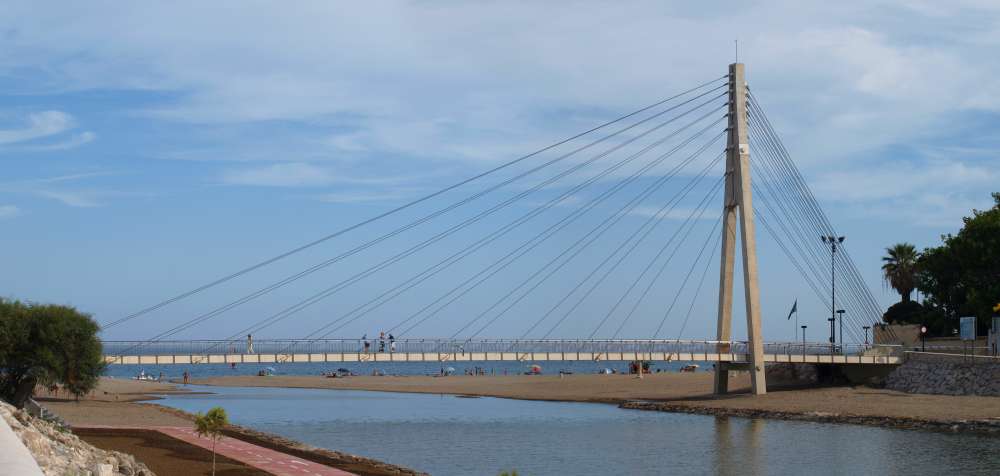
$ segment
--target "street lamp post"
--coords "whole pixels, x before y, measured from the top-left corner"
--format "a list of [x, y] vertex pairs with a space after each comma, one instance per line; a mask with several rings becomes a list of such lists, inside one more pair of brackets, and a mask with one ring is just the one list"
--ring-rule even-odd
[[835, 335], [835, 321], [836, 321], [835, 317], [831, 317], [827, 319], [830, 324], [830, 335], [829, 339], [830, 345], [830, 350], [831, 354], [834, 353], [835, 343], [836, 342]]
[[839, 341], [842, 347], [844, 343], [843, 332], [843, 318], [845, 311], [844, 309], [836, 310], [839, 320]]
[[803, 351], [803, 355], [805, 355], [806, 345], [806, 333], [807, 325], [801, 325], [802, 331]]
[[831, 344], [834, 343], [833, 326], [832, 322], [835, 316], [836, 309], [835, 288], [835, 258], [837, 250], [837, 245], [843, 243], [846, 237], [842, 236], [838, 237], [832, 236], [821, 236], [823, 243], [829, 244], [831, 248], [831, 331]]

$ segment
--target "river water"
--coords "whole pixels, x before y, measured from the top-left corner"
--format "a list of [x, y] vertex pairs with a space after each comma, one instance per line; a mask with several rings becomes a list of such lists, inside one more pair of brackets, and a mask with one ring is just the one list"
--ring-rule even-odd
[[454, 396], [335, 390], [203, 387], [190, 387], [214, 394], [170, 396], [158, 403], [192, 412], [205, 411], [214, 406], [224, 406], [233, 422], [318, 446], [362, 455], [440, 475], [495, 475], [514, 468], [522, 475], [611, 475], [716, 474], [766, 475], [835, 474], [1000, 474], [1000, 440], [995, 438], [844, 425], [677, 414], [622, 409], [604, 404], [526, 401], [494, 398], [463, 398]]

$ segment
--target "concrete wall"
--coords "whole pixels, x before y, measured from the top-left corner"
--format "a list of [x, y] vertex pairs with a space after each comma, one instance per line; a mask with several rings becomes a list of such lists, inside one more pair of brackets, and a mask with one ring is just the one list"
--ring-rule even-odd
[[920, 344], [920, 325], [910, 324], [906, 325], [897, 325], [875, 326], [873, 333], [874, 343], [879, 344], [900, 344], [909, 347]]
[[885, 381], [886, 388], [912, 393], [956, 395], [971, 395], [1000, 396], [1000, 358], [980, 357], [912, 352], [907, 354], [905, 362], [887, 377]]

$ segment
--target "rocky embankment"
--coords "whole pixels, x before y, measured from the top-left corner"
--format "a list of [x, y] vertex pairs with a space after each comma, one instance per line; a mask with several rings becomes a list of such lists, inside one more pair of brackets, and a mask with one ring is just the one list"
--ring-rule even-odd
[[25, 412], [0, 401], [0, 418], [3, 418], [28, 449], [44, 473], [50, 476], [79, 475], [112, 476], [154, 476], [152, 472], [143, 464], [137, 461], [131, 456], [123, 453], [98, 449], [83, 441], [61, 426], [30, 416]]
[[911, 393], [950, 395], [1000, 396], [1000, 358], [969, 357], [935, 354], [909, 353], [905, 363], [886, 378], [885, 388]]

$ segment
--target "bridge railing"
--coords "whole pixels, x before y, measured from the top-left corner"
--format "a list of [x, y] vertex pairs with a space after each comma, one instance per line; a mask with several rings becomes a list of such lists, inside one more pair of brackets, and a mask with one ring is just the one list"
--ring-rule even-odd
[[764, 354], [796, 355], [849, 355], [866, 356], [870, 355], [889, 356], [901, 356], [903, 351], [902, 347], [898, 345], [868, 344], [819, 343], [813, 342], [773, 342], [764, 344]]
[[[640, 339], [586, 340], [547, 339], [543, 340], [501, 339], [456, 340], [452, 339], [399, 339], [394, 341], [377, 339], [328, 339], [312, 340], [290, 339], [252, 340], [252, 349], [247, 340], [137, 341], [104, 341], [104, 354], [111, 356], [134, 355], [184, 355], [257, 354], [328, 354], [393, 352], [400, 353], [584, 353], [602, 354], [615, 353], [654, 353], [725, 354], [742, 355], [748, 353], [747, 343], [739, 341], [689, 340], [644, 340]], [[764, 343], [764, 354], [806, 355], [902, 355], [899, 346], [786, 342]]]
[[458, 340], [448, 339], [399, 339], [394, 341], [377, 339], [327, 339], [315, 340], [281, 339], [253, 340], [252, 345], [245, 340], [133, 341], [104, 341], [104, 354], [113, 356], [128, 355], [182, 355], [235, 354], [256, 353], [260, 354], [397, 352], [404, 353], [608, 353], [630, 352], [651, 353], [716, 353], [723, 349], [725, 353], [742, 354], [746, 352], [746, 343], [737, 341], [683, 340], [645, 340], [641, 339], [587, 340], [546, 339], [541, 340], [501, 339]]

